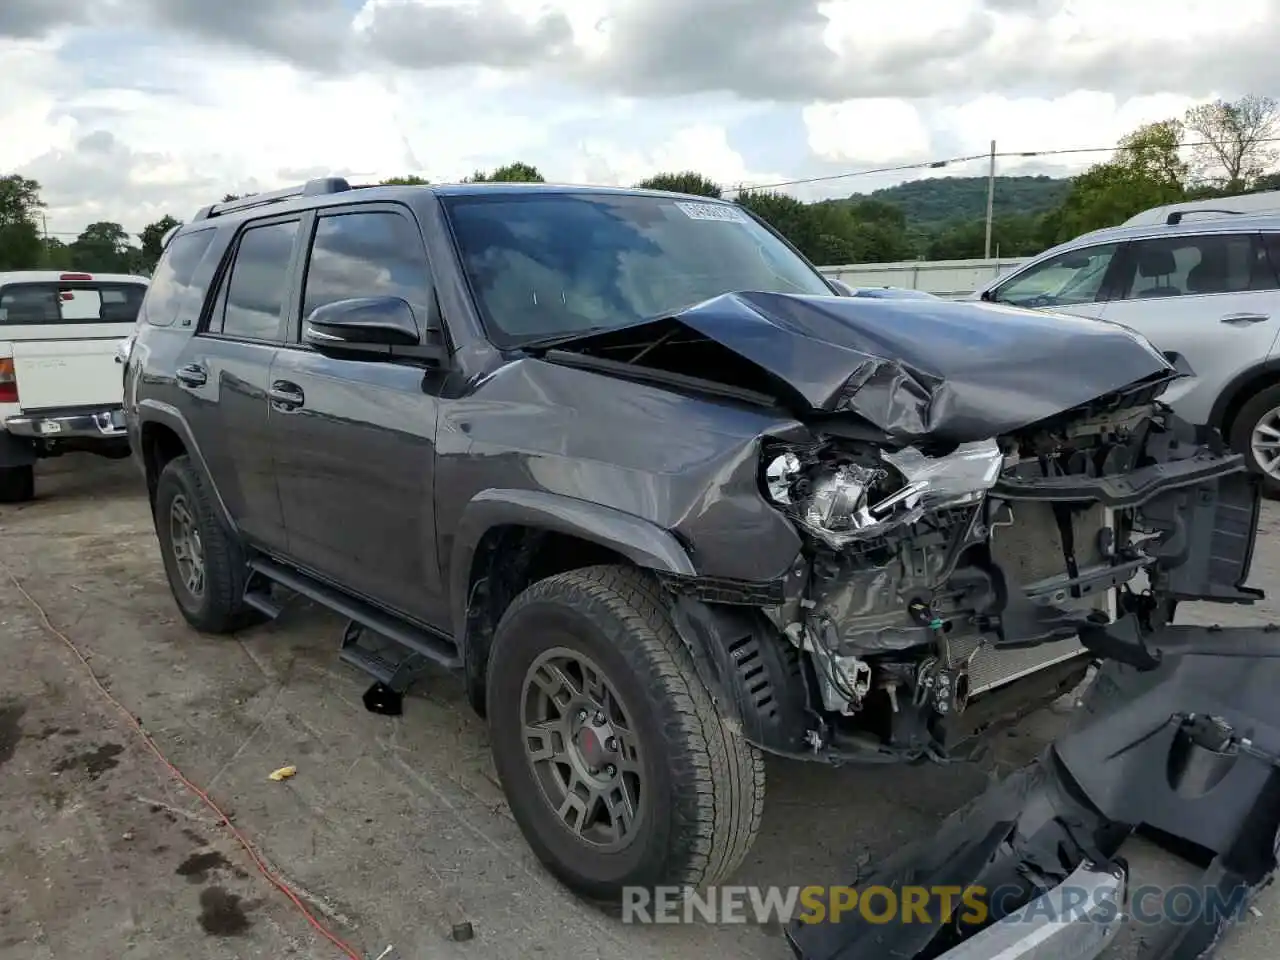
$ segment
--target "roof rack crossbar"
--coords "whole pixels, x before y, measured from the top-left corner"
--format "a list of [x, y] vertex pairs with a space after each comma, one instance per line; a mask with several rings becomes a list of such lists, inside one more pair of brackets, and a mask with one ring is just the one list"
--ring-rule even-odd
[[313, 178], [302, 184], [267, 192], [254, 194], [229, 201], [213, 204], [200, 209], [193, 218], [193, 222], [230, 213], [301, 197], [333, 194], [348, 191], [352, 186], [342, 177]]
[[1194, 209], [1174, 211], [1168, 214], [1166, 221], [1166, 225], [1173, 226], [1181, 223], [1185, 215], [1190, 214], [1201, 214], [1203, 213], [1225, 215], [1240, 215], [1244, 212], [1238, 210], [1197, 208]]

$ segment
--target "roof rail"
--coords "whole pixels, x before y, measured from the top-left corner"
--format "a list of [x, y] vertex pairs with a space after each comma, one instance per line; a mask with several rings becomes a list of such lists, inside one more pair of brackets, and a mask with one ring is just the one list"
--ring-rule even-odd
[[174, 237], [183, 225], [180, 222], [166, 231], [162, 236], [160, 243], [160, 248], [162, 252], [166, 249]]
[[1237, 210], [1218, 209], [1202, 208], [1196, 208], [1184, 211], [1174, 211], [1168, 214], [1166, 221], [1166, 225], [1172, 226], [1180, 224], [1186, 214], [1198, 214], [1202, 213], [1226, 215], [1240, 215], [1244, 212]]
[[233, 200], [209, 205], [199, 210], [193, 218], [193, 222], [233, 212], [284, 201], [301, 197], [334, 194], [344, 192], [352, 189], [346, 179], [340, 177], [313, 178], [303, 184], [268, 192], [253, 194]]

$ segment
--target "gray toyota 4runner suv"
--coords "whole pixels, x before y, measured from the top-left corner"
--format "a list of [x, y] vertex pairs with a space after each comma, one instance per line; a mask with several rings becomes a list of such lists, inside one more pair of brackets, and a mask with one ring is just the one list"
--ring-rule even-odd
[[515, 818], [542, 862], [583, 897], [616, 903], [625, 885], [704, 885], [728, 876], [745, 856], [762, 817], [765, 753], [830, 762], [908, 762], [969, 752], [992, 729], [1078, 684], [1092, 658], [1161, 628], [1181, 599], [1251, 603], [1261, 594], [1246, 586], [1258, 518], [1257, 484], [1214, 432], [1178, 421], [1158, 398], [1183, 372], [1140, 335], [1118, 325], [981, 303], [844, 297], [773, 230], [733, 204], [661, 192], [505, 184], [364, 188], [331, 179], [205, 208], [168, 240], [124, 374], [128, 432], [147, 484], [166, 572], [182, 615], [199, 631], [222, 634], [277, 615], [289, 592], [313, 598], [349, 620], [340, 655], [373, 676], [368, 708], [394, 714], [411, 679], [432, 664], [456, 668], [489, 727], [495, 762]]

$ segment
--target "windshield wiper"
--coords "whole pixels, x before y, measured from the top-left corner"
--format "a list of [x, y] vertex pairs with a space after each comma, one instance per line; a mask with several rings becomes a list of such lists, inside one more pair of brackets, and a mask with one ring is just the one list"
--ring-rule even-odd
[[629, 324], [621, 325], [599, 325], [585, 328], [576, 331], [520, 341], [513, 346], [519, 349], [542, 349], [554, 347], [562, 343], [569, 342], [585, 337], [630, 326]]

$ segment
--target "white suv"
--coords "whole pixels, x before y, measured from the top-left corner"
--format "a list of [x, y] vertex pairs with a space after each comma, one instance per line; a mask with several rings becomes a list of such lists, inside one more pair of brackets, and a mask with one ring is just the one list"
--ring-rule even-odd
[[1174, 384], [1164, 398], [1184, 420], [1217, 426], [1234, 449], [1246, 455], [1269, 496], [1280, 497], [1280, 223], [1280, 215], [1248, 215], [1197, 209], [1168, 212], [1160, 223], [1115, 227], [1089, 233], [1052, 249], [996, 279], [973, 296], [990, 301], [1112, 321], [1141, 332], [1161, 350], [1182, 355], [1196, 375]]

